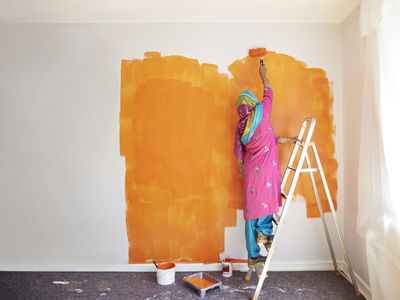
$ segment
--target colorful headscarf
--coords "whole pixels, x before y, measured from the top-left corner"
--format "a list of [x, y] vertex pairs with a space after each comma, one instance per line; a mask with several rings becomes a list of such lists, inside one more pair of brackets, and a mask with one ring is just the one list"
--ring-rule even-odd
[[259, 100], [250, 92], [250, 91], [246, 90], [237, 98], [236, 105], [237, 109], [240, 119], [237, 126], [235, 140], [234, 150], [234, 154], [237, 159], [238, 164], [241, 171], [243, 166], [244, 156], [244, 147], [248, 142], [253, 135], [260, 123], [262, 118], [262, 106]]

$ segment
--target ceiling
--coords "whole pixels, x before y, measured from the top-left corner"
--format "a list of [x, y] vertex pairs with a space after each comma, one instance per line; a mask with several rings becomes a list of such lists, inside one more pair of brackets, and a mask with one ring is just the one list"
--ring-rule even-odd
[[232, 21], [237, 22], [319, 22], [327, 23], [340, 22], [359, 4], [360, 0], [229, 0], [103, 0], [0, 0], [0, 23], [64, 23], [109, 22], [182, 22], [186, 21], [193, 22], [209, 22], [213, 21], [226, 22]]

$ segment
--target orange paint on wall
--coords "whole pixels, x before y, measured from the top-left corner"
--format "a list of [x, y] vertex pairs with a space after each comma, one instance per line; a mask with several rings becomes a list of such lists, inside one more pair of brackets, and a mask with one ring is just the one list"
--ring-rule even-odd
[[[229, 68], [233, 76], [231, 80], [224, 74], [219, 74], [217, 65], [201, 64], [196, 60], [178, 56], [162, 56], [157, 52], [147, 52], [144, 59], [122, 61], [121, 76], [120, 149], [125, 158], [126, 170], [125, 186], [127, 207], [126, 218], [129, 246], [129, 263], [145, 262], [150, 259], [198, 262], [214, 262], [219, 260], [219, 254], [224, 251], [224, 228], [236, 225], [236, 210], [242, 208], [242, 182], [232, 152], [234, 135], [237, 119], [234, 101], [241, 91], [248, 88], [258, 95], [263, 94], [259, 79], [257, 59], [249, 58], [234, 62]], [[272, 121], [277, 135], [296, 135], [303, 119], [310, 115], [317, 117], [316, 140], [333, 197], [337, 191], [336, 175], [337, 165], [334, 155], [332, 110], [332, 99], [329, 94], [329, 85], [324, 72], [318, 69], [309, 69], [302, 63], [288, 56], [269, 52], [265, 59], [275, 94]], [[297, 192], [307, 198], [307, 216], [317, 216], [313, 195], [308, 181], [303, 180]], [[281, 162], [285, 166], [290, 148], [280, 148]]]
[[121, 153], [126, 159], [126, 194], [127, 208], [126, 217], [129, 245], [129, 263], [143, 262], [149, 259], [162, 260], [184, 259], [194, 262], [214, 262], [219, 260], [219, 254], [224, 251], [224, 227], [236, 225], [236, 209], [241, 208], [241, 188], [240, 179], [232, 154], [234, 131], [235, 113], [228, 101], [228, 75], [220, 74], [216, 65], [200, 64], [197, 60], [176, 56], [161, 57], [156, 53], [146, 53], [144, 60], [122, 61], [121, 112]]

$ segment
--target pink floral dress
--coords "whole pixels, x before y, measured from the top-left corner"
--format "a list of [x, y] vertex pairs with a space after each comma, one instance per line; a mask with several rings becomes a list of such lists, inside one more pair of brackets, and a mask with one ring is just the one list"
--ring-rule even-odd
[[260, 124], [255, 131], [253, 135], [245, 147], [243, 170], [244, 178], [244, 216], [245, 220], [255, 219], [276, 213], [281, 205], [281, 187], [280, 189], [281, 178], [278, 154], [277, 149], [277, 138], [274, 133], [270, 120], [272, 108], [273, 93], [271, 89], [265, 89], [262, 102], [263, 110], [263, 115]]

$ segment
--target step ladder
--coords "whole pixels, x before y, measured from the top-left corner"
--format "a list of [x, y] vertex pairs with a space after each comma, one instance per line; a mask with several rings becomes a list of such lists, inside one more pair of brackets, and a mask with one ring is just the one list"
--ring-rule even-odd
[[[280, 214], [274, 214], [274, 221], [276, 225], [275, 236], [267, 256], [265, 263], [261, 264], [257, 264], [255, 268], [249, 269], [245, 279], [250, 280], [252, 272], [256, 271], [259, 277], [253, 300], [258, 300], [259, 295], [264, 282], [267, 276], [268, 269], [277, 246], [278, 241], [281, 233], [282, 226], [285, 222], [285, 218], [295, 190], [298, 179], [301, 173], [309, 173], [322, 222], [336, 274], [338, 276], [342, 275], [347, 279], [347, 275], [338, 268], [334, 252], [325, 219], [320, 199], [315, 180], [314, 173], [319, 173], [321, 177], [323, 185], [332, 215], [334, 223], [351, 279], [353, 285], [357, 296], [360, 296], [350, 260], [343, 243], [337, 223], [336, 213], [329, 190], [322, 166], [319, 157], [315, 143], [311, 141], [316, 122], [315, 118], [308, 117], [304, 120], [298, 136], [298, 141], [296, 142], [283, 177], [281, 184], [282, 197], [284, 198], [284, 202]], [[317, 166], [312, 168], [310, 157], [308, 153], [309, 147], [312, 150]], [[294, 172], [290, 185], [287, 195], [284, 190], [290, 174]], [[299, 149], [301, 149], [300, 156], [298, 160], [297, 166], [293, 166]], [[305, 140], [303, 138], [306, 132]], [[303, 168], [304, 162], [306, 166]]]

